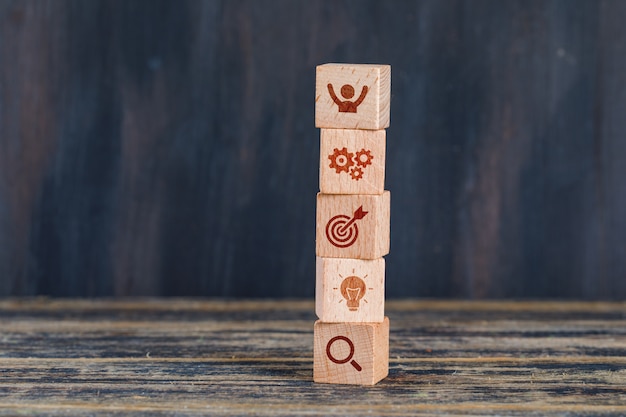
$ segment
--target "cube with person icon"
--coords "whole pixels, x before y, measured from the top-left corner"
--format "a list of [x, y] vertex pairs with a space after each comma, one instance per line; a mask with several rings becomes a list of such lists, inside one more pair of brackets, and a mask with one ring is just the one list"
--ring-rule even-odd
[[344, 64], [331, 63], [317, 66], [315, 107], [316, 119], [316, 128], [381, 130], [389, 126], [391, 79], [391, 70], [389, 65], [362, 64]]

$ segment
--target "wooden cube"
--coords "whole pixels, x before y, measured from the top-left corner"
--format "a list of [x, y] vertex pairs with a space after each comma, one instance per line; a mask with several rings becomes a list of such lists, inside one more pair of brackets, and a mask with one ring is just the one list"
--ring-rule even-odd
[[365, 260], [316, 257], [316, 313], [319, 319], [323, 322], [382, 322], [384, 318], [384, 312], [385, 290], [384, 286], [385, 270], [385, 261], [383, 257], [373, 260]]
[[382, 194], [384, 190], [386, 130], [321, 129], [320, 146], [320, 191], [325, 194]]
[[364, 259], [375, 259], [380, 258], [389, 252], [390, 224], [390, 192], [386, 191], [380, 195], [338, 195], [317, 193], [316, 255], [322, 257]]
[[378, 130], [389, 127], [391, 80], [391, 67], [387, 65], [355, 64], [343, 64], [331, 63], [318, 66], [316, 72], [316, 92], [315, 117], [316, 127], [323, 128], [336, 128]]
[[325, 323], [318, 320], [314, 326], [314, 369], [313, 378], [315, 382], [325, 383], [346, 384], [373, 385], [388, 375], [389, 349], [389, 319], [385, 317], [383, 323]]

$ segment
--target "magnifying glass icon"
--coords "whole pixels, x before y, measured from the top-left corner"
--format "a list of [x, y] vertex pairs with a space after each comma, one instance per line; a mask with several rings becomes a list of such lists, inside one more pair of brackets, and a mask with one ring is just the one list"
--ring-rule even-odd
[[[326, 353], [328, 358], [333, 362], [337, 364], [344, 364], [348, 362], [358, 371], [362, 371], [362, 367], [354, 360], [352, 360], [354, 355], [355, 349], [353, 342], [348, 338], [344, 336], [335, 336], [329, 341], [326, 347]], [[349, 355], [343, 359], [339, 359], [335, 358], [331, 352], [331, 345], [340, 340], [345, 341], [348, 345], [350, 349]]]

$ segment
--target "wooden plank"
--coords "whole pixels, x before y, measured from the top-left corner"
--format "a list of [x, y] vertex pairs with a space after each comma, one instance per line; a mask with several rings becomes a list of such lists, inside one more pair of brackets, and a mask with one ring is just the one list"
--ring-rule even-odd
[[[89, 405], [91, 395], [105, 406], [114, 400], [136, 406], [154, 404], [155, 408], [168, 406], [167, 401], [175, 398], [195, 407], [221, 405], [236, 408], [238, 402], [251, 409], [255, 400], [259, 409], [265, 405], [272, 409], [301, 407], [322, 410], [343, 405], [354, 412], [366, 398], [367, 404], [383, 410], [392, 398], [400, 410], [414, 406], [427, 408], [439, 405], [443, 410], [446, 403], [451, 410], [491, 404], [493, 409], [508, 407], [529, 411], [581, 406], [589, 410], [611, 407], [623, 411], [626, 392], [623, 383], [626, 372], [624, 363], [613, 366], [582, 366], [575, 368], [570, 364], [532, 362], [518, 363], [514, 358], [506, 362], [460, 363], [434, 360], [413, 364], [391, 362], [390, 375], [375, 387], [332, 387], [311, 383], [312, 357], [303, 362], [269, 361], [241, 362], [233, 359], [229, 364], [212, 360], [194, 361], [158, 362], [147, 358], [135, 364], [121, 360], [104, 363], [48, 361], [33, 364], [26, 360], [12, 364], [0, 383], [0, 389], [11, 396], [26, 394], [26, 389], [56, 387], [56, 400], [65, 392], [66, 401]], [[46, 403], [36, 399], [36, 392], [30, 391], [30, 403]], [[280, 395], [288, 389], [291, 396]], [[309, 389], [308, 397], [299, 397]], [[8, 403], [5, 398], [0, 405]]]
[[314, 304], [310, 301], [248, 301], [160, 300], [34, 300], [0, 300], [0, 414], [85, 416], [99, 414], [140, 416], [177, 414], [182, 416], [213, 415], [353, 415], [374, 414], [384, 416], [443, 414], [522, 416], [532, 414], [554, 416], [621, 415], [626, 413], [626, 303], [491, 302], [405, 301], [387, 303], [387, 312], [391, 319], [389, 376], [373, 387], [332, 386], [313, 383], [313, 336]]
[[[56, 312], [71, 313], [100, 313], [128, 311], [146, 313], [167, 312], [173, 314], [186, 314], [196, 312], [235, 312], [258, 311], [266, 312], [277, 311], [292, 311], [296, 310], [311, 311], [314, 301], [298, 300], [239, 300], [217, 299], [183, 298], [170, 297], [166, 298], [133, 298], [127, 297], [115, 298], [72, 299], [41, 297], [32, 298], [0, 298], [0, 314], [17, 313], [23, 316], [28, 316], [34, 312], [45, 312], [52, 315]], [[626, 301], [545, 301], [521, 300], [517, 301], [487, 300], [441, 300], [419, 299], [394, 299], [387, 301], [394, 311], [422, 313], [433, 311], [442, 312], [497, 312], [501, 315], [512, 312], [516, 314], [533, 313], [542, 313], [549, 317], [571, 317], [575, 315], [583, 314], [587, 317], [615, 318], [626, 316]]]

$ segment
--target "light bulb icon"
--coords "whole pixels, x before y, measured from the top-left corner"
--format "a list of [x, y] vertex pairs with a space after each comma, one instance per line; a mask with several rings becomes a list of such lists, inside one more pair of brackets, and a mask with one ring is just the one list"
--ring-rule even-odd
[[357, 311], [360, 305], [360, 301], [365, 295], [367, 287], [364, 281], [360, 277], [354, 276], [349, 276], [342, 281], [340, 288], [341, 294], [347, 302], [347, 306], [350, 311]]

